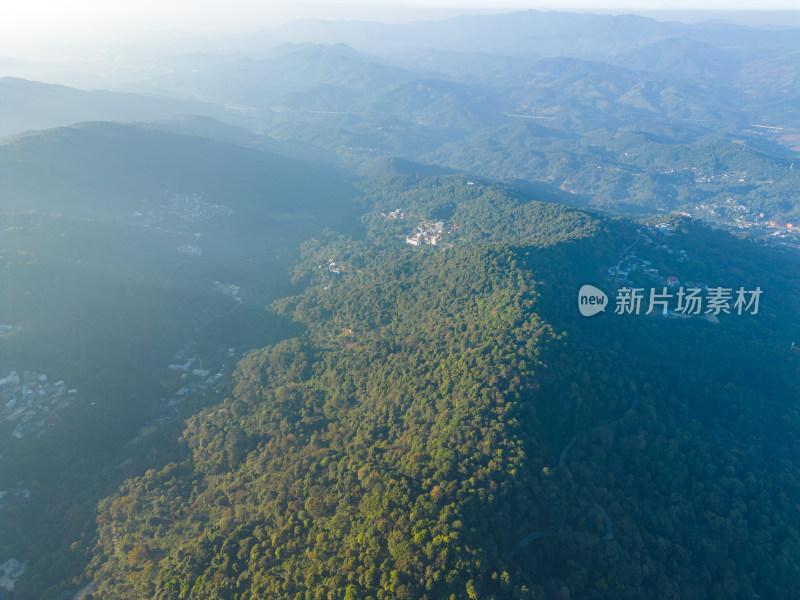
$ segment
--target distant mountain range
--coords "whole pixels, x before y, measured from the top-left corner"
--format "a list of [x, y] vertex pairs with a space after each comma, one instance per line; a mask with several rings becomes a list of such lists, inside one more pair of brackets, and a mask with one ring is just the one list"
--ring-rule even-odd
[[[677, 22], [665, 22], [635, 15], [618, 16], [529, 10], [495, 15], [468, 15], [440, 21], [390, 24], [312, 20], [297, 21], [264, 33], [271, 43], [298, 41], [322, 43], [347, 43], [361, 50], [388, 52], [407, 50], [413, 48], [427, 48], [460, 52], [477, 52], [534, 58], [565, 56], [608, 60], [632, 49], [668, 39], [685, 38], [699, 42], [732, 48], [739, 52], [750, 52], [777, 46], [797, 48], [797, 32], [790, 29], [779, 31], [750, 28], [738, 25], [712, 22], [689, 25]], [[255, 37], [248, 41], [255, 43], [259, 39]]]
[[[257, 213], [264, 210], [302, 209], [308, 200], [307, 211], [318, 205], [320, 200], [313, 190], [319, 187], [342, 185], [340, 174], [315, 164], [262, 151], [251, 146], [259, 138], [215, 121], [193, 118], [150, 124], [130, 125], [102, 122], [92, 122], [21, 135], [0, 145], [0, 193], [3, 211], [51, 211], [84, 218], [129, 218], [141, 200], [159, 197], [167, 190], [200, 194], [212, 202], [230, 205], [239, 213]], [[214, 138], [240, 138], [235, 144]], [[304, 181], [304, 189], [298, 188], [298, 181]]]
[[[570, 193], [581, 202], [623, 213], [664, 209], [695, 213], [700, 205], [718, 204], [729, 199], [764, 214], [764, 220], [792, 221], [800, 218], [797, 207], [779, 200], [795, 183], [794, 173], [774, 167], [790, 159], [800, 133], [800, 35], [787, 29], [778, 31], [716, 23], [689, 25], [637, 17], [527, 11], [493, 16], [467, 16], [442, 21], [399, 24], [301, 21], [240, 40], [241, 52], [179, 53], [173, 43], [168, 54], [127, 64], [123, 55], [118, 72], [108, 71], [109, 85], [129, 92], [80, 90], [10, 78], [0, 79], [0, 135], [91, 120], [163, 121], [161, 127], [293, 154], [353, 168], [382, 155], [421, 160], [494, 178], [516, 178]], [[746, 185], [734, 190], [720, 178], [733, 172], [726, 163], [733, 154], [720, 154], [712, 173], [687, 175], [697, 164], [669, 158], [673, 146], [690, 143], [710, 150], [729, 147], [731, 142], [758, 151], [748, 164], [760, 177], [737, 176]], [[698, 178], [709, 184], [702, 192], [695, 184]]]
[[222, 114], [220, 108], [203, 102], [179, 100], [140, 94], [121, 93], [101, 90], [85, 91], [65, 86], [41, 83], [10, 77], [2, 77], [0, 81], [0, 137], [28, 130], [40, 130], [83, 121], [149, 121], [168, 118], [180, 114]]

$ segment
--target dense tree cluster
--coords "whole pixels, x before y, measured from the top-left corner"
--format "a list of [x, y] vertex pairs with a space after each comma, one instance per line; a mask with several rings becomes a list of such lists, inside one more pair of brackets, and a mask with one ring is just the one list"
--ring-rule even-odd
[[[445, 250], [376, 241], [382, 222], [368, 216], [368, 238], [361, 242], [332, 233], [305, 246], [306, 291], [271, 308], [307, 325], [306, 334], [251, 353], [240, 363], [231, 399], [191, 417], [183, 434], [184, 454], [167, 466], [128, 481], [99, 507], [99, 539], [91, 573], [106, 598], [556, 598], [571, 592], [583, 597], [647, 597], [746, 598], [759, 594], [788, 599], [798, 593], [798, 519], [791, 504], [800, 474], [790, 459], [800, 415], [792, 403], [799, 391], [797, 358], [762, 336], [751, 348], [741, 345], [756, 324], [681, 323], [665, 319], [572, 321], [566, 305], [583, 270], [562, 274], [570, 261], [588, 263], [631, 232], [628, 225], [603, 222], [544, 205], [518, 203], [516, 211], [532, 211], [517, 233], [522, 239], [551, 219], [575, 224], [569, 243], [534, 246], [475, 243], [477, 225], [511, 200], [498, 190], [479, 190], [444, 179], [437, 184], [480, 197], [469, 211], [455, 203], [453, 214], [463, 211], [463, 235]], [[329, 255], [352, 267], [337, 275], [314, 265]], [[397, 192], [415, 190], [408, 180], [400, 180]], [[719, 271], [730, 276], [741, 265], [733, 264]], [[422, 199], [414, 210], [436, 210]]]

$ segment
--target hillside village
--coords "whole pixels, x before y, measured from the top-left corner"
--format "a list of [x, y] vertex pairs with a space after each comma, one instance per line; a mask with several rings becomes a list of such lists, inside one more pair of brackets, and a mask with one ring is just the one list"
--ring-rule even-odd
[[12, 557], [0, 566], [0, 588], [4, 589], [8, 591], [13, 591], [17, 580], [21, 577], [27, 567], [27, 563], [21, 563]]
[[442, 240], [444, 236], [454, 231], [457, 227], [455, 224], [449, 227], [442, 221], [433, 222], [421, 221], [409, 236], [406, 237], [406, 243], [413, 246], [428, 245], [438, 245]]
[[218, 281], [214, 281], [214, 290], [224, 295], [229, 296], [234, 299], [238, 302], [242, 302], [240, 295], [241, 288], [234, 284], [224, 284]]
[[335, 258], [329, 258], [327, 264], [321, 264], [317, 267], [320, 269], [326, 269], [331, 273], [338, 275], [342, 273], [347, 270], [345, 265], [339, 264]]
[[191, 243], [183, 243], [176, 248], [178, 252], [196, 259], [202, 255], [202, 249], [199, 245], [202, 234], [198, 232], [193, 232], [191, 226], [218, 216], [230, 216], [234, 214], [233, 209], [227, 205], [215, 204], [204, 201], [200, 195], [196, 193], [190, 194], [174, 194], [164, 202], [159, 203], [146, 199], [141, 200], [142, 205], [141, 209], [134, 212], [130, 224], [134, 226], [170, 234], [174, 234], [184, 239], [190, 233], [192, 237]]
[[753, 209], [738, 202], [733, 197], [728, 197], [725, 202], [720, 203], [708, 202], [695, 205], [693, 214], [681, 212], [684, 216], [700, 218], [719, 226], [744, 233], [749, 236], [764, 239], [774, 244], [800, 249], [800, 227], [796, 224], [766, 219], [764, 213]]
[[[157, 431], [159, 427], [167, 423], [180, 412], [180, 406], [190, 398], [204, 396], [209, 392], [218, 393], [225, 384], [225, 376], [223, 372], [225, 364], [221, 365], [220, 369], [212, 374], [212, 369], [202, 368], [202, 360], [196, 356], [190, 355], [183, 349], [179, 349], [173, 357], [177, 362], [167, 365], [168, 370], [178, 375], [178, 379], [182, 382], [179, 388], [168, 398], [162, 397], [158, 399], [159, 406], [156, 415], [142, 424], [137, 433], [137, 438], [143, 438]], [[233, 358], [235, 354], [235, 348], [227, 348], [227, 356]]]
[[[666, 276], [660, 272], [658, 268], [654, 268], [651, 261], [642, 258], [633, 253], [640, 240], [651, 248], [665, 251], [669, 255], [673, 255], [678, 262], [685, 262], [689, 260], [688, 252], [683, 249], [676, 250], [666, 243], [666, 239], [674, 233], [674, 226], [665, 222], [654, 225], [648, 225], [645, 230], [639, 230], [639, 236], [620, 256], [619, 262], [606, 271], [607, 276], [617, 283], [627, 283], [632, 274], [637, 272], [643, 274], [647, 280], [656, 284], [662, 284], [671, 287], [677, 287], [681, 285], [680, 279], [671, 274]], [[706, 284], [693, 284], [697, 287], [707, 288]]]
[[[405, 235], [405, 243], [412, 246], [433, 245], [439, 245], [448, 234], [453, 234], [457, 229], [456, 223], [450, 224], [440, 221], [429, 221], [426, 219], [422, 219], [409, 235]], [[381, 213], [381, 217], [388, 221], [407, 220], [411, 215], [406, 209], [398, 208], [388, 213]], [[474, 185], [471, 181], [467, 185]]]
[[0, 379], [0, 423], [14, 424], [11, 436], [17, 439], [29, 434], [34, 434], [37, 439], [46, 434], [50, 428], [55, 427], [60, 421], [58, 411], [69, 406], [76, 399], [78, 390], [69, 388], [63, 380], [50, 382], [45, 374], [25, 370], [21, 376], [15, 371], [11, 371], [6, 377]]
[[[682, 287], [699, 289], [705, 294], [709, 289], [708, 283], [689, 281], [681, 281], [674, 273], [662, 273], [658, 268], [654, 267], [652, 261], [638, 256], [636, 248], [640, 242], [644, 244], [650, 252], [663, 252], [672, 257], [678, 262], [685, 262], [690, 260], [688, 252], [684, 249], [677, 249], [668, 243], [675, 230], [674, 225], [666, 222], [661, 222], [656, 224], [646, 225], [644, 229], [639, 229], [637, 239], [621, 253], [619, 262], [607, 269], [606, 276], [617, 285], [624, 287], [630, 284], [641, 285], [645, 281], [655, 286], [675, 290]], [[666, 309], [661, 316], [685, 318], [689, 316]], [[718, 321], [714, 315], [700, 315], [714, 322]], [[640, 255], [645, 253], [639, 250]]]
[[[179, 362], [169, 364], [168, 369], [179, 374], [182, 380], [189, 379], [190, 383], [180, 389], [176, 394], [176, 398], [180, 398], [195, 390], [205, 392], [215, 387], [224, 376], [220, 371], [212, 375], [212, 369], [202, 368], [202, 361], [195, 356], [188, 355], [185, 350], [181, 349], [174, 355], [174, 359]], [[233, 357], [235, 350], [233, 347], [228, 350], [228, 356]]]
[[134, 212], [131, 224], [137, 226], [168, 233], [182, 233], [190, 230], [189, 225], [205, 221], [217, 216], [230, 216], [235, 213], [231, 207], [220, 204], [214, 204], [204, 201], [200, 195], [196, 193], [190, 194], [174, 194], [164, 202], [160, 203], [146, 199], [141, 200], [142, 208]]
[[[77, 389], [68, 389], [64, 381], [49, 382], [47, 376], [34, 371], [24, 371], [21, 375], [13, 371], [0, 380], [0, 423], [17, 423], [10, 436], [17, 439], [33, 433], [39, 439], [60, 421], [57, 411], [70, 405], [77, 398]], [[168, 369], [176, 374], [181, 382], [180, 386], [171, 397], [158, 399], [159, 404], [158, 413], [139, 428], [136, 439], [141, 439], [153, 433], [179, 413], [181, 404], [195, 396], [202, 396], [210, 392], [218, 393], [225, 386], [224, 363], [216, 373], [202, 367], [202, 360], [181, 349], [175, 353], [174, 358], [177, 362], [167, 365]], [[11, 558], [0, 566], [0, 589], [12, 592], [25, 571], [28, 563]], [[0, 510], [10, 504], [26, 504], [31, 497], [30, 488], [0, 490]], [[227, 348], [227, 357], [234, 357], [236, 348]]]

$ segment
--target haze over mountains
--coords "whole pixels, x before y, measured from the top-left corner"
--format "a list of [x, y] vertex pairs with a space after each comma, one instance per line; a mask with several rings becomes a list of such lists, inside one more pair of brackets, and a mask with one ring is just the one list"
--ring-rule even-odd
[[222, 112], [215, 107], [199, 102], [179, 101], [164, 97], [155, 97], [106, 91], [86, 91], [59, 85], [48, 84], [10, 77], [3, 77], [0, 81], [0, 94], [3, 109], [0, 115], [0, 135], [5, 136], [29, 130], [40, 130], [83, 121], [150, 121], [172, 117], [177, 114]]
[[[750, 179], [717, 168], [694, 174], [698, 180], [744, 179], [742, 204], [769, 222], [793, 222], [800, 215], [774, 199], [795, 182], [790, 156], [800, 130], [798, 95], [800, 38], [795, 30], [768, 30], [716, 23], [688, 25], [633, 16], [584, 15], [529, 11], [496, 16], [466, 16], [439, 22], [395, 24], [301, 21], [237, 40], [237, 52], [181, 53], [174, 45], [162, 55], [152, 46], [147, 54], [126, 59], [124, 52], [85, 70], [102, 77], [103, 87], [148, 94], [148, 98], [54, 87], [8, 79], [1, 81], [2, 132], [7, 134], [90, 119], [137, 121], [187, 114], [211, 116], [281, 142], [296, 153], [352, 167], [365, 158], [394, 155], [455, 168], [493, 178], [517, 178], [573, 193], [576, 203], [586, 202], [610, 211], [678, 210], [729, 225], [732, 220], [700, 206], [717, 206], [731, 198], [730, 189], [714, 184], [702, 193], [683, 190], [673, 174], [696, 172], [700, 164], [662, 157], [678, 144], [720, 144], [731, 149], [750, 149], [743, 171], [760, 174]], [[574, 154], [574, 137], [592, 158], [597, 174], [581, 171], [586, 162]], [[613, 199], [596, 197], [598, 177], [606, 187], [616, 185]], [[525, 130], [524, 139], [537, 139], [538, 152], [508, 133]], [[625, 153], [609, 139], [624, 139]]]
[[[0, 594], [13, 600], [71, 597], [250, 600], [259, 598], [563, 600], [567, 598], [796, 598], [800, 593], [798, 466], [800, 210], [800, 30], [707, 23], [689, 25], [640, 17], [528, 12], [398, 24], [306, 20], [247, 36], [212, 35], [98, 49], [86, 58], [0, 59], [0, 438], [0, 564], [7, 560]], [[606, 313], [582, 318], [575, 294], [586, 283], [609, 295]], [[614, 305], [628, 286], [652, 292], [627, 312]], [[710, 310], [687, 312], [686, 293]], [[754, 293], [761, 304], [735, 303]]]

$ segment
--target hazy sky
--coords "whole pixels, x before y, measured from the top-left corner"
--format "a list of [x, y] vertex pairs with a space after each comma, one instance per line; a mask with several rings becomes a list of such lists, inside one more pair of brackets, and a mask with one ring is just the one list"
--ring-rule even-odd
[[[0, 36], [3, 41], [73, 40], [115, 37], [122, 32], [134, 33], [149, 30], [166, 31], [219, 31], [252, 30], [274, 26], [293, 19], [308, 17], [397, 21], [445, 17], [464, 12], [504, 12], [523, 9], [642, 13], [643, 4], [650, 11], [735, 11], [752, 9], [755, 5], [761, 11], [797, 11], [797, 0], [707, 0], [566, 0], [562, 2], [543, 0], [501, 0], [495, 4], [485, 0], [379, 0], [356, 2], [341, 0], [315, 0], [307, 2], [293, 2], [265, 0], [0, 0]], [[775, 25], [786, 22], [784, 18], [775, 18]], [[686, 20], [698, 20], [687, 14]]]

